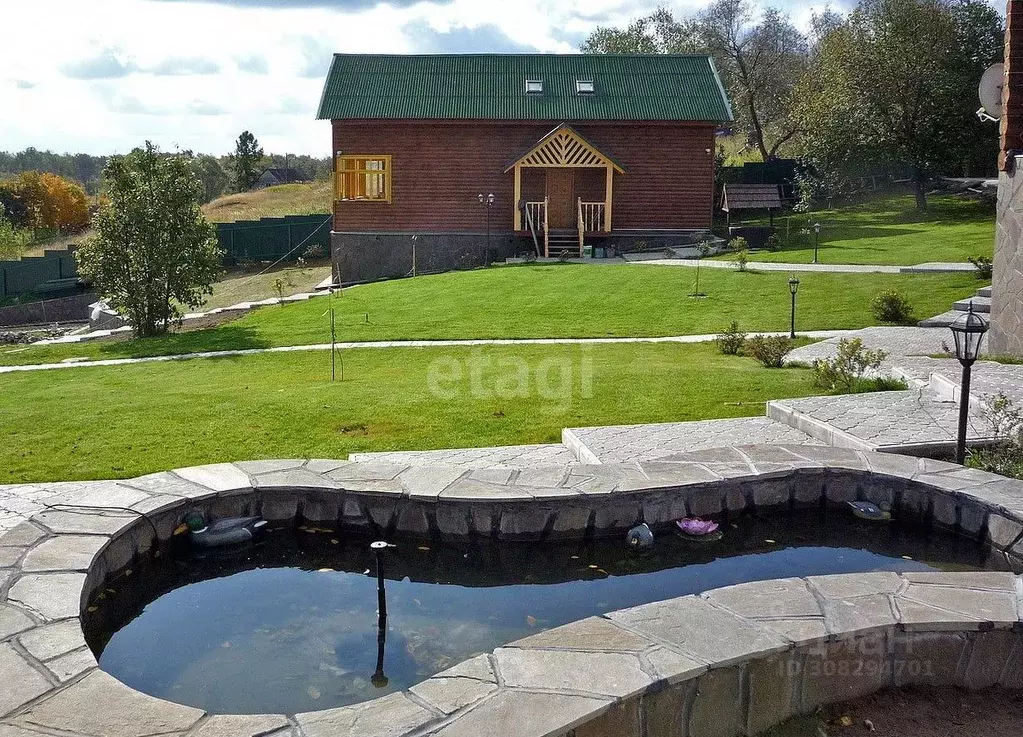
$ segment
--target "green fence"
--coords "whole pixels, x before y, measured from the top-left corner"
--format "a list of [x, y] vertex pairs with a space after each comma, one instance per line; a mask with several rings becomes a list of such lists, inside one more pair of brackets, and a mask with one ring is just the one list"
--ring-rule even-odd
[[77, 275], [77, 264], [72, 250], [46, 250], [43, 256], [24, 257], [18, 260], [0, 260], [0, 298], [13, 297], [30, 294], [65, 291], [74, 289]]
[[225, 251], [225, 265], [231, 265], [241, 261], [261, 261], [294, 260], [305, 255], [311, 247], [321, 247], [324, 257], [330, 253], [331, 216], [322, 214], [288, 216], [281, 218], [266, 218], [255, 221], [244, 221], [217, 224], [217, 233], [221, 248]]

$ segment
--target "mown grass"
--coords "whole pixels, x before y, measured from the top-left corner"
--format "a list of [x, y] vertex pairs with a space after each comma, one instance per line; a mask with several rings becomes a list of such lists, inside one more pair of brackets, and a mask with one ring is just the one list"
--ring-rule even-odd
[[[810, 223], [821, 222], [819, 261], [823, 263], [846, 264], [911, 265], [928, 262], [965, 262], [972, 256], [992, 257], [994, 240], [995, 214], [990, 206], [978, 201], [945, 196], [931, 196], [927, 212], [916, 212], [912, 197], [900, 195], [876, 199], [865, 203], [814, 212], [807, 215], [775, 216], [775, 226], [784, 246], [779, 252], [758, 251], [750, 255], [754, 261], [808, 263], [813, 259], [813, 232], [799, 234]], [[766, 218], [757, 218], [749, 223], [766, 223]]]
[[222, 279], [213, 285], [213, 293], [207, 297], [199, 310], [204, 311], [229, 306], [243, 302], [259, 301], [279, 296], [275, 282], [280, 278], [282, 288], [281, 295], [286, 296], [304, 292], [311, 292], [322, 281], [330, 276], [331, 270], [329, 263], [316, 262], [312, 264], [298, 265], [282, 265], [267, 270], [261, 263], [251, 267], [235, 268], [228, 271]]
[[215, 223], [304, 214], [327, 214], [331, 213], [332, 186], [330, 181], [316, 181], [316, 182], [281, 185], [244, 193], [224, 195], [203, 206], [202, 210], [208, 220]]
[[629, 344], [621, 345], [348, 350], [344, 354], [344, 382], [331, 383], [329, 353], [282, 354], [0, 375], [0, 421], [5, 441], [0, 446], [0, 484], [65, 479], [122, 478], [187, 465], [257, 458], [320, 457], [341, 458], [358, 451], [484, 446], [559, 441], [562, 427], [687, 420], [762, 415], [767, 399], [811, 395], [809, 371], [801, 368], [764, 369], [751, 359], [719, 354], [711, 344]]
[[[644, 266], [547, 265], [503, 267], [385, 282], [348, 289], [334, 298], [318, 297], [304, 303], [265, 307], [235, 321], [212, 329], [179, 333], [153, 339], [0, 349], [0, 366], [52, 362], [78, 356], [100, 359], [307, 344], [329, 342], [329, 298], [335, 306], [338, 341], [516, 338], [635, 337], [717, 333], [736, 320], [745, 331], [781, 331], [789, 328], [790, 298], [787, 273], [744, 273], [706, 269], [701, 275], [702, 299], [692, 299], [694, 274], [690, 269]], [[971, 274], [907, 275], [803, 273], [797, 301], [797, 330], [854, 329], [876, 324], [868, 303], [881, 289], [896, 289], [905, 293], [920, 318], [947, 311], [953, 302], [973, 293], [978, 284]]]

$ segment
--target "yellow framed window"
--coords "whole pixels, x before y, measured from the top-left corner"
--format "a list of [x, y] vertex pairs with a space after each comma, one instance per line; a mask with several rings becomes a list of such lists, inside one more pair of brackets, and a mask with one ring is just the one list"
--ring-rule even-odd
[[344, 155], [337, 157], [335, 179], [335, 199], [339, 201], [352, 201], [391, 202], [391, 155]]

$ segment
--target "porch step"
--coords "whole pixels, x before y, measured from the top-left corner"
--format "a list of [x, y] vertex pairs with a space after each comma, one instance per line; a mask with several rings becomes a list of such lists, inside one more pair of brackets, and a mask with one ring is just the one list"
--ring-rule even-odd
[[991, 309], [991, 297], [976, 296], [971, 298], [965, 299], [955, 303], [952, 309], [962, 312], [968, 311], [971, 304], [975, 313], [989, 313]]

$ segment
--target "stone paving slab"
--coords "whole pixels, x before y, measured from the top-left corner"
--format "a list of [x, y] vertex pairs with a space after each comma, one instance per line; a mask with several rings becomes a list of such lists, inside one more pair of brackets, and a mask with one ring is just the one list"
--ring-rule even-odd
[[577, 448], [580, 461], [605, 463], [658, 460], [680, 453], [735, 445], [760, 444], [804, 444], [815, 445], [820, 443], [799, 430], [766, 417], [745, 418], [688, 422], [565, 429], [562, 434], [566, 445]]
[[[834, 446], [860, 449], [893, 451], [931, 447], [944, 447], [955, 442], [958, 431], [958, 403], [937, 400], [924, 389], [915, 390], [783, 400], [768, 402], [768, 415], [778, 421], [801, 429], [820, 442]], [[979, 407], [972, 405], [967, 436], [971, 443], [987, 439], [991, 433], [979, 415]]]
[[538, 466], [553, 466], [573, 464], [579, 462], [574, 454], [561, 444], [534, 444], [530, 445], [423, 451], [355, 453], [350, 456], [350, 460], [358, 462], [371, 461], [380, 461], [400, 464], [408, 466], [431, 466], [444, 465], [463, 466], [475, 468], [503, 468], [507, 467], [528, 469]]

